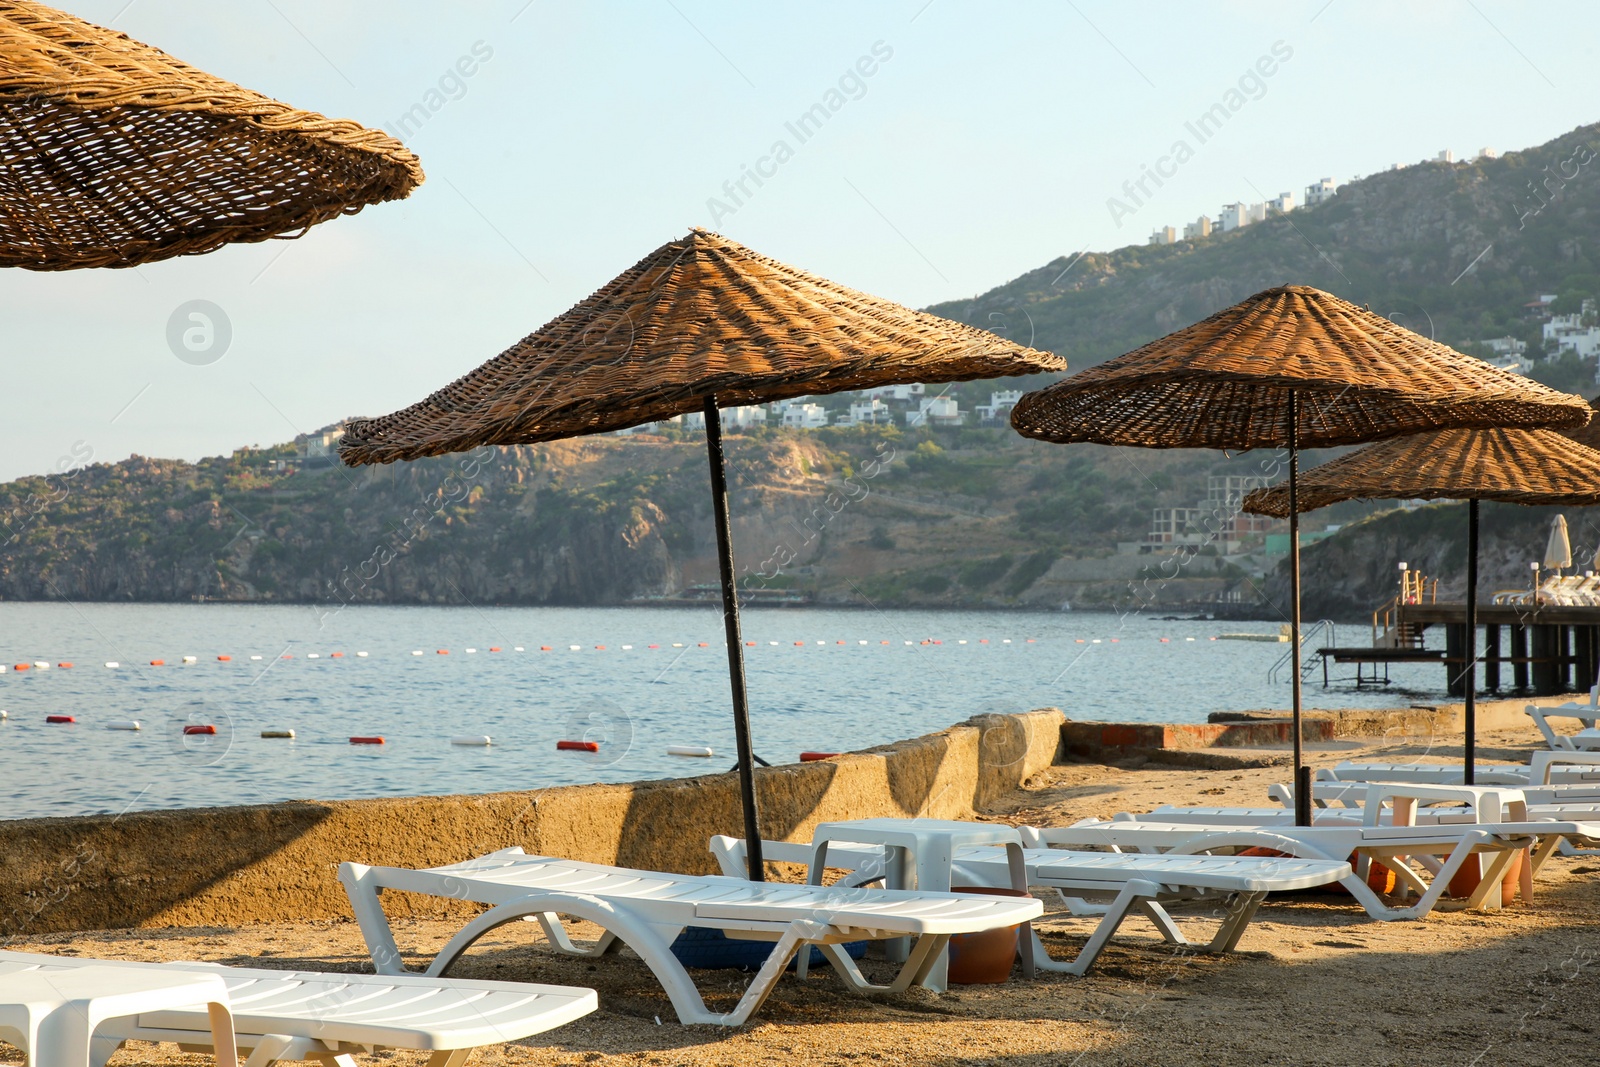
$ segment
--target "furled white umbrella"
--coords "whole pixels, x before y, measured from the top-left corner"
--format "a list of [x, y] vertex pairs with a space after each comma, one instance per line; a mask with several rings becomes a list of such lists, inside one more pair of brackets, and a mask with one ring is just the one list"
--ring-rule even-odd
[[1571, 550], [1567, 524], [1564, 515], [1558, 514], [1552, 520], [1549, 537], [1542, 564], [1545, 570], [1555, 569], [1559, 573], [1561, 569], [1572, 567]]

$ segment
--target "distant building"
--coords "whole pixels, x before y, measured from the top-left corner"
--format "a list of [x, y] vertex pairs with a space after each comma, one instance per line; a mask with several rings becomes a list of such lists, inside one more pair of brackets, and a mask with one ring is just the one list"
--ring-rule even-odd
[[298, 457], [308, 466], [319, 466], [333, 463], [337, 455], [337, 444], [344, 434], [344, 423], [337, 422], [312, 433], [297, 435], [294, 440]]
[[1571, 353], [1585, 359], [1600, 357], [1600, 325], [1596, 325], [1596, 309], [1594, 300], [1584, 300], [1581, 313], [1552, 316], [1543, 326], [1543, 338], [1547, 345], [1554, 344], [1556, 353]]
[[1557, 299], [1557, 294], [1540, 294], [1533, 300], [1523, 305], [1526, 313], [1532, 318], [1548, 318], [1550, 305]]
[[1247, 210], [1246, 224], [1250, 224], [1265, 221], [1267, 214], [1267, 204], [1264, 202], [1250, 204]]
[[874, 425], [891, 423], [893, 418], [892, 411], [888, 405], [876, 397], [868, 400], [858, 401], [851, 404], [847, 424], [842, 418], [838, 424], [853, 425]]
[[1305, 206], [1309, 208], [1320, 205], [1334, 198], [1336, 190], [1334, 179], [1326, 177], [1305, 188]]
[[1218, 227], [1225, 233], [1242, 227], [1248, 224], [1246, 205], [1237, 202], [1223, 205], [1218, 220]]
[[1021, 399], [1022, 390], [991, 391], [990, 403], [986, 405], [976, 405], [974, 411], [980, 424], [989, 424], [1007, 420], [1011, 411]]
[[1480, 160], [1490, 160], [1498, 158], [1498, 154], [1494, 148], [1485, 146], [1480, 149], [1476, 158]]
[[[748, 405], [724, 409], [720, 412], [722, 425], [726, 429], [747, 429], [766, 425], [768, 413], [763, 405]], [[703, 413], [700, 426], [703, 430]]]
[[912, 402], [922, 397], [925, 392], [925, 385], [921, 383], [912, 383], [881, 386], [859, 393], [865, 398], [904, 403]]
[[1453, 153], [1449, 148], [1441, 151], [1434, 157], [1434, 161], [1448, 164], [1454, 162], [1454, 157]]
[[1169, 245], [1176, 242], [1176, 232], [1172, 225], [1158, 228], [1152, 232], [1148, 242], [1151, 245]]
[[917, 411], [906, 411], [905, 420], [907, 426], [961, 426], [965, 420], [965, 414], [960, 411], [956, 399], [948, 396], [937, 396], [923, 399]]
[[1504, 337], [1482, 340], [1473, 343], [1487, 348], [1499, 356], [1524, 354], [1528, 348], [1526, 342], [1508, 335]]
[[1183, 235], [1185, 239], [1196, 239], [1210, 236], [1212, 229], [1212, 222], [1209, 217], [1202, 215], [1193, 222], [1185, 225]]
[[822, 406], [811, 403], [790, 403], [782, 412], [782, 424], [785, 428], [804, 429], [818, 429], [828, 426], [828, 414]]
[[1295, 198], [1292, 191], [1286, 191], [1279, 194], [1279, 196], [1271, 199], [1266, 203], [1269, 211], [1281, 214], [1295, 210]]
[[1278, 524], [1278, 520], [1246, 513], [1241, 508], [1243, 499], [1250, 491], [1270, 485], [1270, 479], [1261, 476], [1213, 475], [1208, 477], [1206, 497], [1193, 507], [1153, 508], [1151, 527], [1140, 547], [1143, 552], [1162, 551], [1185, 545], [1194, 546], [1213, 545], [1221, 553], [1228, 554], [1237, 551], [1245, 538], [1263, 536]]

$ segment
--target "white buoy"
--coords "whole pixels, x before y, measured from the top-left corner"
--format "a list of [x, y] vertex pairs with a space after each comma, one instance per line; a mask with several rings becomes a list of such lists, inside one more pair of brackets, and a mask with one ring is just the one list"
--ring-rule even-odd
[[119, 731], [138, 731], [142, 728], [140, 722], [136, 720], [115, 720], [107, 723], [107, 729]]
[[308, 653], [306, 658], [311, 659], [316, 659], [320, 658], [320, 654], [316, 653]]
[[858, 640], [858, 644], [864, 646], [870, 643], [866, 640], [862, 639], [863, 640]]
[[264, 656], [257, 654], [249, 657], [251, 661], [261, 661]]
[[779, 642], [775, 641], [770, 641], [767, 643], [771, 646], [775, 647], [779, 645]]
[[522, 652], [526, 649], [522, 646], [514, 646], [514, 652]]
[[469, 648], [464, 649], [467, 654], [473, 654], [479, 651], [475, 648]]
[[670, 745], [665, 748], [668, 755], [688, 757], [709, 758], [713, 756], [713, 748], [704, 746]]
[[626, 644], [621, 646], [621, 650], [633, 650], [634, 645]]
[[423, 650], [413, 650], [410, 655], [417, 656], [423, 656]]
[[296, 735], [294, 729], [268, 729], [260, 732], [260, 736], [265, 739], [294, 739]]
[[116, 661], [108, 661], [103, 665], [109, 669], [116, 669], [121, 665]]
[[913, 645], [913, 642], [909, 640], [905, 640], [907, 641], [903, 641], [904, 645], [909, 646]]
[[961, 645], [965, 645], [969, 642], [966, 640], [958, 640], [957, 644]]
[[190, 655], [186, 655], [181, 657], [183, 663], [196, 663], [198, 660], [197, 656]]
[[581, 646], [577, 645], [569, 645], [569, 651], [577, 651], [581, 649]]
[[680, 648], [684, 647], [683, 643], [672, 643], [672, 647], [676, 648]]
[[355, 655], [359, 658], [367, 658], [369, 655], [369, 653], [365, 651], [358, 651]]
[[1002, 642], [1007, 644], [1012, 643], [1011, 639], [1003, 639]]
[[461, 746], [492, 746], [492, 738], [487, 735], [457, 735], [450, 738], [450, 744]]
[[32, 664], [34, 668], [40, 670], [46, 670], [50, 668], [50, 664], [46, 661], [36, 661]]
[[8, 717], [8, 713], [4, 710], [0, 710], [0, 721], [5, 721]]

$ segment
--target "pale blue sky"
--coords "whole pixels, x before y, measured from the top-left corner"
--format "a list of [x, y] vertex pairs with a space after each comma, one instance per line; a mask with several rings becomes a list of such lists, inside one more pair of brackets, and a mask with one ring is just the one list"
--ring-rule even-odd
[[[976, 294], [1058, 256], [1143, 242], [1152, 228], [1332, 176], [1340, 180], [1437, 153], [1526, 147], [1600, 117], [1600, 37], [1592, 3], [1499, 0], [981, 3], [950, 0], [780, 5], [674, 0], [559, 4], [553, 1], [67, 0], [62, 7], [156, 45], [211, 72], [306, 108], [391, 129], [474, 46], [491, 53], [408, 138], [429, 176], [412, 198], [318, 227], [301, 241], [248, 246], [132, 271], [0, 272], [0, 343], [8, 350], [10, 404], [0, 432], [0, 478], [48, 471], [90, 448], [98, 461], [138, 454], [193, 458], [281, 440], [350, 414], [379, 414], [410, 403], [502, 350], [688, 226], [713, 224], [712, 198], [785, 139], [794, 153], [713, 227], [768, 255], [913, 306]], [[1278, 42], [1292, 53], [1214, 135], [1119, 229], [1105, 203], [1185, 135], [1184, 125], [1218, 101]], [[184, 364], [168, 350], [165, 324], [176, 307], [195, 298], [219, 304], [233, 323], [231, 349], [210, 366]], [[784, 126], [827, 96], [877, 43], [891, 55], [860, 81], [844, 80], [844, 104], [803, 144]]]

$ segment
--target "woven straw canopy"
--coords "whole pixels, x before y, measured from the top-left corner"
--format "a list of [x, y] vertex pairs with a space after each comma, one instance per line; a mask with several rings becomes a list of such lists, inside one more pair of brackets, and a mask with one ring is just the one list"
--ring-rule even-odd
[[490, 445], [523, 444], [615, 430], [699, 410], [711, 394], [722, 408], [904, 382], [932, 383], [1064, 370], [1066, 361], [979, 330], [852, 290], [773, 260], [713, 233], [698, 229], [657, 249], [605, 287], [492, 360], [414, 406], [381, 418], [350, 420], [339, 451], [349, 465], [412, 459]]
[[306, 228], [369, 204], [402, 198], [424, 179], [418, 159], [399, 142], [384, 133], [297, 109], [197, 70], [152, 47], [30, 0], [0, 0], [0, 265], [42, 270], [132, 266], [176, 256], [209, 252], [227, 243], [300, 235]]
[[[1600, 454], [1555, 431], [1504, 429], [1453, 429], [1388, 440], [1354, 451], [1299, 475], [1299, 509], [1304, 512], [1349, 499], [1481, 499], [1528, 505], [1590, 506], [1600, 503]], [[1244, 511], [1283, 518], [1289, 515], [1288, 487], [1285, 483], [1248, 493], [1242, 504]]]
[[[1581, 427], [1562, 431], [1569, 437], [1580, 444], [1592, 449], [1600, 450], [1600, 417], [1592, 417], [1589, 423]], [[1592, 409], [1600, 411], [1600, 395], [1589, 402]]]
[[1577, 427], [1586, 421], [1590, 410], [1582, 401], [1464, 355], [1328, 293], [1310, 287], [1286, 286], [1261, 292], [1202, 321], [1024, 397], [1012, 413], [1012, 425], [1023, 435], [1061, 443], [1086, 442], [1160, 448], [1195, 447], [1239, 449], [1290, 445], [1290, 394], [1298, 400], [1298, 445], [1305, 448], [1350, 444], [1457, 426]]

